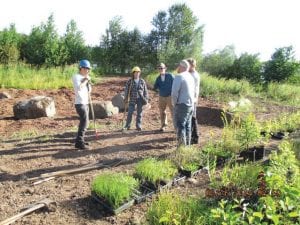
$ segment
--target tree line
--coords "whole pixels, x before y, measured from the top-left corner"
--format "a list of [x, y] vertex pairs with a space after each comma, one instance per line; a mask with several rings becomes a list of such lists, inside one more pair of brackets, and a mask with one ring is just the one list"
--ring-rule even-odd
[[96, 65], [99, 73], [108, 74], [121, 74], [128, 73], [133, 65], [139, 65], [146, 73], [152, 71], [159, 62], [165, 62], [171, 70], [175, 69], [178, 62], [183, 58], [192, 57], [201, 63], [199, 69], [220, 77], [240, 79], [246, 79], [253, 83], [288, 80], [292, 77], [299, 77], [299, 63], [294, 58], [292, 46], [277, 49], [268, 62], [260, 62], [257, 54], [252, 55], [245, 53], [237, 57], [232, 46], [227, 46], [223, 49], [214, 51], [206, 55], [202, 55], [204, 25], [198, 25], [198, 19], [186, 4], [174, 4], [167, 10], [158, 11], [151, 21], [153, 28], [148, 34], [143, 34], [138, 29], [128, 30], [123, 28], [122, 17], [118, 16], [111, 19], [105, 32], [101, 37], [98, 46], [86, 46], [82, 32], [78, 30], [76, 23], [73, 19], [68, 23], [65, 33], [60, 36], [55, 27], [54, 17], [52, 13], [46, 22], [34, 27], [28, 35], [17, 32], [14, 23], [0, 32], [0, 63], [6, 65], [22, 62], [38, 67], [66, 66], [77, 63], [81, 58], [86, 58]]

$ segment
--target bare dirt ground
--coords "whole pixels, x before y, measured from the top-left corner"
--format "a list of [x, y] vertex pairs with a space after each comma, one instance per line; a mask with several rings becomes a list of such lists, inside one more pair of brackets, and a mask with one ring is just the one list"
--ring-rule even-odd
[[[120, 132], [123, 116], [123, 112], [109, 119], [97, 119], [96, 124], [100, 124], [98, 140], [92, 130], [88, 131], [87, 136], [91, 149], [84, 151], [79, 151], [74, 148], [74, 140], [78, 123], [78, 119], [73, 104], [73, 90], [63, 89], [50, 91], [32, 90], [0, 89], [0, 92], [8, 92], [13, 98], [0, 100], [0, 202], [0, 221], [12, 216], [25, 206], [46, 197], [50, 198], [56, 202], [56, 211], [39, 210], [19, 220], [15, 224], [137, 224], [144, 224], [144, 216], [150, 201], [135, 206], [123, 212], [117, 216], [108, 215], [91, 197], [91, 182], [96, 175], [108, 171], [132, 173], [136, 162], [149, 156], [160, 157], [166, 157], [176, 148], [175, 135], [171, 126], [163, 133], [159, 132], [160, 122], [158, 109], [157, 94], [150, 90], [151, 108], [145, 109], [143, 119], [143, 131], [130, 130], [126, 133]], [[44, 95], [54, 97], [57, 114], [54, 118], [43, 118], [27, 120], [14, 120], [13, 115], [13, 105], [17, 102], [37, 95]], [[216, 136], [220, 134], [222, 126], [220, 115], [222, 105], [207, 99], [199, 99], [198, 114], [198, 121], [200, 129], [200, 145], [208, 141], [212, 133]], [[27, 179], [45, 173], [80, 167], [87, 164], [101, 162], [106, 162], [113, 159], [123, 159], [122, 164], [116, 167], [96, 170], [69, 176], [65, 176], [34, 186]], [[113, 96], [122, 91], [127, 78], [121, 77], [106, 78], [93, 87], [92, 97], [94, 101], [110, 100]], [[196, 183], [186, 183], [176, 187], [179, 191], [189, 194], [201, 193], [208, 180], [206, 174], [198, 177]], [[277, 105], [269, 107], [265, 105], [263, 116], [272, 116], [273, 110], [281, 111], [285, 109]]]

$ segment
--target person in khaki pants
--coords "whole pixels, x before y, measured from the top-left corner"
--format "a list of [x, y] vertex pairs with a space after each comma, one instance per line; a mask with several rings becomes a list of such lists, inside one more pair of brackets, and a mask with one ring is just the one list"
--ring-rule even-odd
[[174, 78], [173, 74], [167, 73], [166, 72], [166, 67], [164, 63], [160, 63], [158, 66], [159, 73], [160, 73], [156, 79], [154, 86], [155, 90], [159, 89], [159, 106], [161, 122], [161, 126], [160, 131], [164, 131], [166, 128], [168, 124], [168, 122], [166, 110], [167, 106], [169, 108], [172, 116], [172, 122], [173, 120], [173, 109], [171, 96], [172, 86]]

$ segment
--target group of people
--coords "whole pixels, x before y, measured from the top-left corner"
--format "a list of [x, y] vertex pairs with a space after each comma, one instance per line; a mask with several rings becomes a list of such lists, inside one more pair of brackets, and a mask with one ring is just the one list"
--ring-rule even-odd
[[[200, 80], [199, 74], [196, 70], [196, 60], [190, 58], [179, 62], [177, 69], [178, 76], [166, 72], [167, 67], [163, 62], [158, 65], [159, 74], [154, 83], [154, 89], [159, 91], [159, 107], [161, 123], [160, 131], [164, 132], [168, 125], [168, 120], [166, 111], [168, 106], [172, 116], [173, 126], [177, 134], [178, 146], [194, 144], [198, 143], [198, 136], [196, 116], [196, 107], [198, 103]], [[79, 123], [77, 135], [75, 142], [75, 148], [82, 149], [88, 149], [88, 143], [84, 141], [85, 132], [88, 126], [89, 118], [89, 101], [91, 89], [89, 72], [91, 68], [89, 60], [81, 60], [79, 63], [79, 73], [74, 75], [72, 79], [75, 93], [75, 107], [76, 111], [79, 116]], [[126, 82], [125, 87], [124, 95], [125, 111], [128, 110], [125, 127], [123, 127], [123, 131], [131, 129], [132, 115], [136, 108], [136, 130], [142, 131], [142, 122], [143, 106], [147, 104], [149, 100], [147, 85], [144, 79], [140, 78], [141, 70], [137, 65], [132, 70], [132, 77]]]

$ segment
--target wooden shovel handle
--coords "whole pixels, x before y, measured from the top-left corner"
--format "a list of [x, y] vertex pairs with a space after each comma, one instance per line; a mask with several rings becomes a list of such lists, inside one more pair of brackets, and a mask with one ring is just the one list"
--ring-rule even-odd
[[26, 215], [36, 210], [44, 207], [45, 205], [44, 203], [40, 203], [38, 204], [37, 204], [33, 206], [32, 207], [25, 210], [20, 213], [17, 214], [1, 222], [0, 221], [0, 225], [8, 225], [12, 223]]

